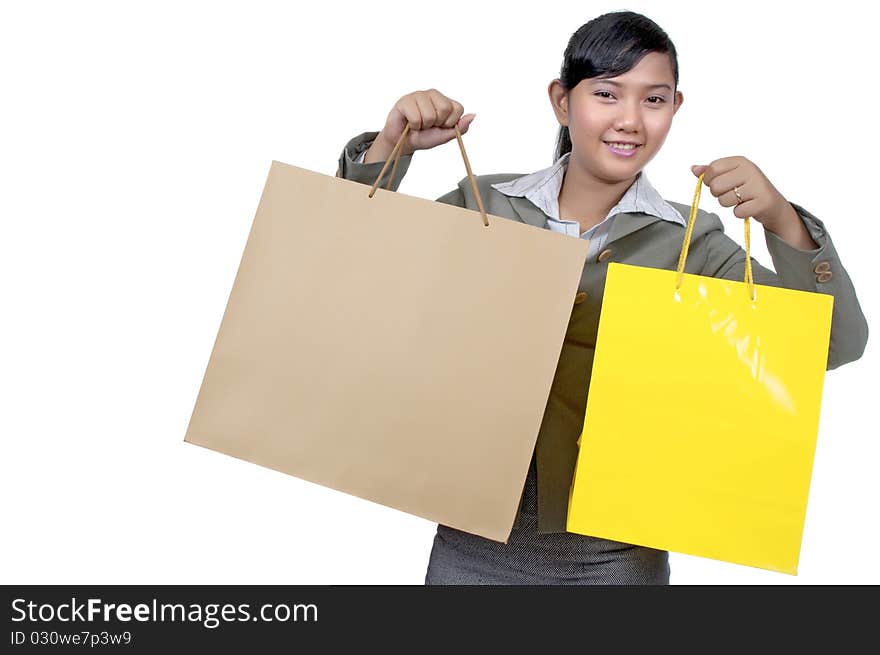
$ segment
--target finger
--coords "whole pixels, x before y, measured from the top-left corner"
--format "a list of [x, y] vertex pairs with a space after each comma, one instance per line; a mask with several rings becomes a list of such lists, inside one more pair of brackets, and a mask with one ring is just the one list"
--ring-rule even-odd
[[[401, 103], [399, 108], [411, 130], [418, 131], [419, 127], [421, 124], [421, 113], [417, 102], [413, 96], [405, 102]], [[400, 129], [402, 130], [405, 125]]]
[[427, 96], [434, 107], [435, 115], [435, 119], [432, 126], [443, 128], [451, 127], [452, 124], [447, 125], [452, 108], [451, 102], [444, 96], [438, 92], [434, 91]]
[[429, 97], [424, 94], [420, 94], [415, 98], [419, 113], [420, 114], [418, 124], [412, 127], [420, 131], [428, 128], [434, 125], [436, 120], [436, 111]]
[[757, 200], [753, 199], [752, 200], [746, 201], [736, 206], [733, 211], [734, 215], [742, 219], [749, 217], [753, 217], [759, 210], [759, 204]]
[[461, 104], [439, 93], [437, 95], [441, 102], [442, 103], [443, 111], [440, 115], [443, 120], [442, 128], [450, 128], [454, 127], [463, 114], [463, 108]]
[[454, 127], [458, 126], [457, 127], [461, 134], [465, 134], [468, 130], [471, 123], [476, 114], [471, 113], [463, 116], [457, 123]]
[[469, 114], [465, 115], [460, 119], [458, 123], [459, 129], [462, 134], [466, 132], [476, 115], [474, 112]]
[[712, 195], [719, 199], [728, 192], [732, 193], [735, 187], [740, 187], [740, 193], [742, 196], [742, 187], [747, 182], [748, 172], [741, 165], [729, 171], [720, 174], [711, 181], [710, 188]]
[[449, 127], [456, 125], [461, 119], [464, 113], [463, 106], [459, 103], [455, 101], [451, 101], [453, 105], [452, 115], [451, 113]]
[[[704, 183], [709, 184], [719, 175], [731, 170], [737, 166], [739, 157], [728, 157], [717, 159], [710, 163], [702, 170]], [[694, 173], [698, 175], [701, 173]]]
[[[725, 207], [733, 207], [755, 199], [755, 195], [751, 190], [751, 185], [738, 185], [736, 187], [728, 190], [719, 196], [718, 197], [719, 204]], [[736, 192], [738, 187], [739, 194], [742, 200], [737, 197]]]

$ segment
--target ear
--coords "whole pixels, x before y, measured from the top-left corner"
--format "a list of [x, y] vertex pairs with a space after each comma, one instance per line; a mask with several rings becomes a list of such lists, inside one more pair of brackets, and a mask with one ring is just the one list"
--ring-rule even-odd
[[683, 103], [684, 98], [682, 91], [677, 91], [675, 94], [673, 109], [673, 115], [676, 113]]
[[554, 112], [560, 125], [564, 126], [568, 126], [569, 96], [569, 91], [565, 89], [559, 79], [553, 79], [548, 86], [548, 93], [551, 103]]

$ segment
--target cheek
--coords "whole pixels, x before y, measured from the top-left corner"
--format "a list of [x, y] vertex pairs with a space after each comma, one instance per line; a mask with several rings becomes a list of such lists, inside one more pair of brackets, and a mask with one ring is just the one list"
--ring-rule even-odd
[[653, 140], [662, 142], [671, 127], [672, 117], [672, 112], [662, 111], [664, 112], [656, 112], [652, 115], [647, 116], [644, 122], [647, 136]]
[[570, 126], [570, 132], [578, 138], [590, 139], [594, 138], [598, 139], [603, 135], [609, 132], [609, 126], [613, 124], [613, 116], [608, 112], [604, 112], [600, 109], [588, 111], [584, 111], [574, 116]]

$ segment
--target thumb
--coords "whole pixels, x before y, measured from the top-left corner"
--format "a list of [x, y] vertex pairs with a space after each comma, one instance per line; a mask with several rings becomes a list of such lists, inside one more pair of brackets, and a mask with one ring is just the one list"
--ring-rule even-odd
[[703, 165], [695, 165], [691, 167], [691, 171], [693, 172], [695, 176], [699, 177], [708, 167], [709, 166]]

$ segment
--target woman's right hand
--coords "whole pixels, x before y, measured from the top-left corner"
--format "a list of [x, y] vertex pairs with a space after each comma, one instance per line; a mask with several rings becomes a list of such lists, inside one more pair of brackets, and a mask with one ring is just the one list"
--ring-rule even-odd
[[462, 134], [466, 133], [476, 114], [463, 115], [463, 105], [434, 89], [430, 89], [423, 91], [416, 91], [403, 96], [396, 103], [387, 117], [386, 124], [377, 137], [377, 141], [381, 139], [390, 154], [407, 124], [411, 125], [406, 141], [402, 146], [401, 156], [411, 154], [417, 150], [429, 149], [445, 143], [456, 137], [454, 128], [456, 124]]

